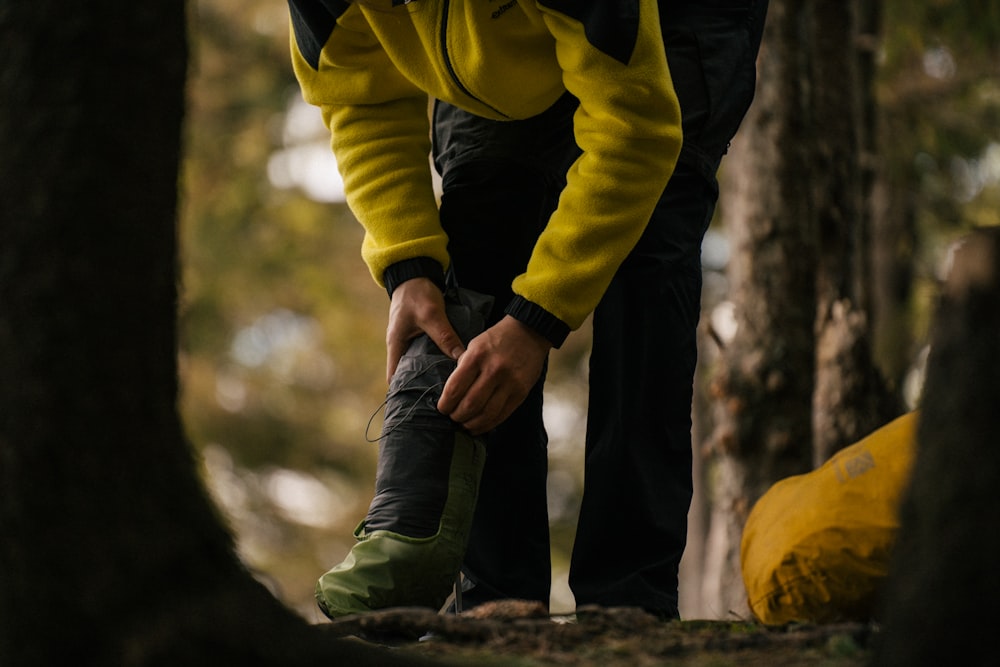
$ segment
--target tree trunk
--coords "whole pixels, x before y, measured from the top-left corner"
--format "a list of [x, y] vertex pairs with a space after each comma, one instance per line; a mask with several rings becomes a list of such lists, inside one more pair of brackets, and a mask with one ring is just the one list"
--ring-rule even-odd
[[4, 664], [198, 665], [247, 663], [301, 665], [341, 658], [357, 664], [404, 664], [405, 659], [324, 638], [283, 607], [244, 571], [200, 481], [176, 411], [177, 389], [175, 316], [177, 182], [186, 67], [185, 4], [160, 0], [126, 6], [89, 3], [69, 6], [42, 0], [30, 3], [6, 3], [0, 14], [0, 198], [0, 445], [0, 647]]
[[805, 0], [771, 0], [759, 64], [759, 81], [756, 98], [726, 163], [727, 187], [720, 206], [735, 250], [728, 269], [739, 329], [723, 353], [713, 386], [717, 415], [711, 445], [714, 452], [711, 526], [706, 556], [705, 603], [722, 616], [728, 612], [746, 613], [745, 593], [740, 575], [739, 550], [742, 527], [752, 505], [775, 480], [810, 469], [811, 401], [814, 374], [815, 266], [815, 231], [812, 220], [806, 149], [808, 143], [800, 53]]
[[997, 542], [996, 520], [1000, 513], [1000, 447], [1000, 413], [997, 409], [996, 389], [1000, 383], [1000, 231], [992, 228], [974, 233], [959, 250], [936, 313], [918, 431], [918, 451], [911, 482], [901, 510], [901, 528], [887, 590], [885, 628], [875, 656], [875, 665], [917, 667], [948, 664], [983, 665], [994, 664], [992, 603], [1000, 594], [1000, 571], [996, 564]]
[[874, 104], [874, 91], [862, 76], [858, 47], [857, 0], [815, 0], [811, 3], [809, 48], [812, 136], [811, 183], [819, 240], [816, 279], [817, 301], [816, 329], [817, 335], [816, 383], [813, 404], [813, 464], [818, 467], [834, 453], [900, 414], [874, 364], [870, 348], [869, 319], [865, 309], [866, 297], [858, 288], [865, 264], [863, 243], [871, 218], [864, 204], [865, 179], [862, 142], [867, 133], [865, 123]]
[[[873, 199], [875, 213], [871, 255], [872, 273], [872, 307], [875, 357], [883, 375], [897, 388], [902, 386], [914, 356], [914, 319], [911, 314], [914, 280], [914, 270], [918, 251], [917, 216], [915, 196], [917, 178], [909, 170], [888, 175], [882, 170], [874, 186]], [[894, 131], [888, 130], [884, 133], [891, 137]]]
[[[918, 339], [913, 311], [914, 289], [919, 242], [917, 228], [918, 202], [921, 176], [914, 164], [914, 154], [921, 143], [911, 138], [900, 142], [900, 137], [913, 136], [919, 124], [917, 119], [924, 116], [927, 106], [937, 103], [937, 97], [891, 92], [883, 95], [878, 111], [868, 120], [874, 132], [871, 144], [878, 159], [874, 160], [871, 190], [872, 223], [868, 295], [871, 300], [873, 352], [882, 375], [897, 392], [901, 392], [916, 352], [915, 346]], [[882, 2], [862, 3], [867, 24], [879, 24]], [[866, 61], [868, 70], [875, 79], [877, 48], [870, 43]], [[896, 81], [888, 90], [899, 89], [899, 81], [911, 81], [916, 77], [911, 70], [895, 73]]]

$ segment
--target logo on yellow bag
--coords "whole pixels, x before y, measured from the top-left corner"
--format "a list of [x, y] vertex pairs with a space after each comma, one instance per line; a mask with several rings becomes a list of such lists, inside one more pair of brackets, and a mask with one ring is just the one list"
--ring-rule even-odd
[[856, 455], [839, 462], [835, 467], [835, 472], [838, 480], [842, 483], [849, 481], [862, 475], [875, 467], [875, 458], [869, 450], [864, 450]]

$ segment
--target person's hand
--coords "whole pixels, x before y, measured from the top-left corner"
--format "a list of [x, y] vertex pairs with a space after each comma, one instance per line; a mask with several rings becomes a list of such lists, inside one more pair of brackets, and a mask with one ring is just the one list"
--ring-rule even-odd
[[451, 325], [447, 317], [442, 291], [428, 278], [413, 278], [402, 283], [393, 291], [386, 335], [387, 359], [387, 382], [389, 382], [412, 339], [425, 332], [441, 350], [456, 361], [465, 350], [460, 338]]
[[512, 317], [506, 316], [498, 323], [470, 341], [468, 348], [459, 358], [457, 367], [447, 381], [437, 407], [442, 412], [474, 434], [485, 433], [503, 422], [523, 401], [541, 374], [551, 343], [541, 335]]

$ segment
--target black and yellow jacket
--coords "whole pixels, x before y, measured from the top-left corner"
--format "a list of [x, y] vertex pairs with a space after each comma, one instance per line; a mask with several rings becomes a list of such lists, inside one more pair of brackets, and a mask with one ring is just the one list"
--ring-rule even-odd
[[[389, 0], [289, 0], [293, 28], [292, 51], [295, 72], [307, 101], [321, 107], [344, 180], [349, 205], [366, 229], [362, 255], [380, 285], [389, 266], [415, 258], [432, 258], [446, 268], [449, 261], [429, 170], [428, 95], [490, 119], [524, 119], [541, 113], [568, 91], [581, 101], [574, 119], [575, 139], [583, 154], [570, 169], [558, 206], [537, 243], [525, 273], [516, 278], [512, 287], [518, 299], [556, 319], [566, 331], [579, 327], [599, 301], [616, 270], [640, 236], [673, 169], [681, 147], [680, 112], [664, 54], [656, 0]], [[557, 346], [566, 335], [551, 327], [541, 327]]]

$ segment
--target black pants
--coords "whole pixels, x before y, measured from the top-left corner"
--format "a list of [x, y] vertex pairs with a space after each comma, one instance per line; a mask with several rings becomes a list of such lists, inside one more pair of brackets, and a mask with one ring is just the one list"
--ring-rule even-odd
[[[679, 162], [642, 237], [618, 271], [594, 314], [584, 492], [570, 572], [570, 585], [578, 605], [639, 606], [666, 616], [677, 616], [678, 567], [685, 545], [691, 493], [691, 406], [701, 288], [701, 243], [719, 195], [714, 173], [751, 100], [755, 81], [755, 65], [767, 0], [711, 0], [694, 7], [663, 7], [661, 18], [668, 61], [682, 109], [685, 141]], [[440, 102], [434, 111], [434, 159], [443, 180], [441, 220], [448, 235], [453, 272], [460, 286], [496, 296], [491, 323], [500, 319], [511, 296], [510, 282], [525, 269], [534, 243], [556, 205], [568, 168], [579, 154], [572, 132], [572, 116], [577, 103], [569, 94], [541, 115], [524, 121], [494, 123]], [[546, 495], [547, 438], [542, 422], [542, 378], [516, 413], [487, 437], [488, 456], [464, 569], [477, 586], [465, 596], [469, 606], [495, 598], [550, 599], [551, 569]]]

